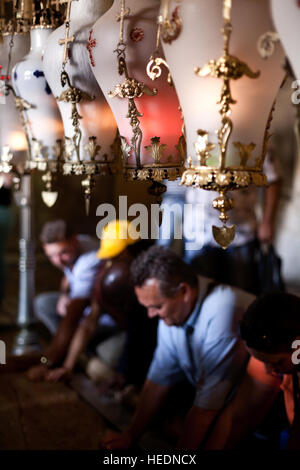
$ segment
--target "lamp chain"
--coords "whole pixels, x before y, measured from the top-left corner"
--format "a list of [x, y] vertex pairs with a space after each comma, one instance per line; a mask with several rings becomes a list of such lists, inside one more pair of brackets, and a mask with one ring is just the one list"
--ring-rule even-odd
[[16, 14], [15, 6], [15, 2], [13, 2], [13, 17], [11, 34], [10, 38], [9, 47], [8, 61], [6, 75], [4, 79], [5, 81], [9, 81], [10, 74], [10, 70], [12, 57], [12, 50], [14, 46], [15, 25], [15, 12]]

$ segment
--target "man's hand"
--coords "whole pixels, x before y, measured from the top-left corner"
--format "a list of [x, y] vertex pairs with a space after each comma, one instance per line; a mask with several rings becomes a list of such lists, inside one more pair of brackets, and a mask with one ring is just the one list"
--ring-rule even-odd
[[45, 381], [55, 383], [59, 381], [64, 381], [69, 379], [71, 375], [71, 371], [65, 367], [59, 367], [61, 368], [56, 368], [48, 371], [48, 372], [45, 377]]
[[133, 443], [133, 439], [129, 432], [126, 432], [122, 433], [109, 433], [105, 439], [100, 443], [100, 445], [102, 449], [113, 450], [117, 449], [121, 450], [125, 450], [130, 449]]
[[100, 393], [101, 394], [105, 394], [112, 391], [119, 391], [123, 389], [126, 383], [124, 375], [118, 372], [114, 371], [113, 372], [110, 378], [109, 378], [100, 385], [99, 385], [98, 389]]
[[65, 316], [67, 312], [67, 308], [70, 302], [70, 299], [68, 295], [66, 294], [62, 294], [59, 298], [56, 309], [58, 314], [59, 315], [63, 317]]
[[258, 228], [257, 236], [261, 244], [267, 243], [270, 244], [273, 242], [274, 234], [274, 225], [268, 222], [264, 221], [262, 221]]
[[48, 369], [43, 365], [36, 365], [38, 366], [31, 367], [26, 373], [27, 378], [32, 381], [35, 382], [40, 382], [44, 381], [46, 376], [48, 372]]

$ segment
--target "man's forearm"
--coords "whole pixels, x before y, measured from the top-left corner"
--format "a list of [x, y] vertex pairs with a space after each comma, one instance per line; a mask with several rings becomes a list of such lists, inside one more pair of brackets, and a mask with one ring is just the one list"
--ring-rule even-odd
[[66, 353], [73, 335], [76, 329], [80, 319], [83, 313], [84, 308], [88, 305], [88, 299], [73, 299], [70, 303], [67, 308], [67, 312], [66, 316], [62, 318], [57, 331], [55, 335], [52, 340], [50, 345], [45, 352], [47, 359], [54, 365], [60, 362], [64, 357]]
[[179, 449], [192, 450], [196, 450], [199, 448], [207, 434], [210, 427], [217, 415], [218, 414], [218, 410], [206, 410], [193, 406], [189, 412], [186, 419], [181, 439], [179, 440], [178, 447]]
[[60, 289], [60, 293], [63, 294], [68, 294], [70, 289], [69, 283], [66, 276], [63, 276], [62, 281], [61, 279]]
[[[296, 413], [294, 421], [291, 428], [290, 435], [287, 446], [286, 450], [299, 450], [300, 448], [300, 424], [299, 413]], [[295, 410], [299, 411], [299, 405], [298, 405]]]
[[86, 318], [78, 327], [71, 342], [66, 358], [63, 364], [64, 367], [70, 371], [73, 370], [80, 355], [86, 348], [90, 340], [93, 336], [97, 327], [98, 323], [98, 317], [92, 316]]
[[129, 433], [133, 441], [137, 440], [141, 436], [151, 423], [153, 417], [157, 416], [158, 412], [164, 403], [169, 392], [171, 387], [167, 386], [163, 386], [152, 382], [146, 379], [141, 395], [140, 400], [140, 404], [134, 416], [132, 423], [127, 432]]

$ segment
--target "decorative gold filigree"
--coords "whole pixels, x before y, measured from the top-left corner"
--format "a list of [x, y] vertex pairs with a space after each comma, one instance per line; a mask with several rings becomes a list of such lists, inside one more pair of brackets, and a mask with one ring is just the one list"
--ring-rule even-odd
[[13, 166], [11, 163], [11, 162], [13, 158], [13, 154], [9, 146], [3, 146], [2, 149], [1, 153], [0, 166], [0, 172], [6, 173], [10, 173], [12, 171], [13, 167]]
[[168, 167], [167, 165], [161, 164], [161, 167], [154, 167], [150, 165], [147, 168], [146, 164], [143, 169], [139, 169], [127, 167], [124, 168], [124, 176], [126, 180], [131, 181], [147, 181], [145, 180], [160, 182], [166, 179], [173, 181], [180, 177], [182, 173], [182, 167], [174, 167], [172, 166]]
[[127, 142], [126, 138], [122, 136], [120, 136], [121, 145], [122, 157], [124, 161], [125, 165], [127, 165], [129, 160], [132, 148]]
[[239, 142], [233, 142], [234, 147], [235, 146], [239, 153], [240, 163], [241, 166], [247, 166], [248, 162], [248, 161], [251, 157], [251, 155], [257, 144], [251, 143], [248, 145], [243, 144]]
[[75, 159], [73, 158], [75, 155], [75, 146], [72, 139], [68, 137], [65, 137], [64, 152], [64, 160], [67, 161], [72, 161]]
[[43, 158], [43, 152], [42, 154], [43, 145], [42, 141], [37, 140], [36, 138], [32, 138], [31, 151], [32, 158], [35, 160], [40, 160], [38, 159]]
[[186, 140], [184, 136], [185, 135], [181, 135], [178, 143], [175, 147], [177, 150], [181, 158], [181, 161], [183, 164], [186, 158]]
[[148, 193], [156, 198], [156, 201], [160, 204], [162, 201], [162, 196], [166, 191], [167, 189], [165, 185], [156, 180], [155, 179], [152, 183], [152, 184], [148, 189]]
[[72, 86], [67, 72], [63, 71], [61, 74], [61, 83], [63, 88], [67, 83], [68, 87], [67, 90], [63, 91], [60, 96], [56, 98], [58, 101], [62, 101], [67, 103], [71, 103], [72, 107], [72, 115], [71, 117], [74, 130], [74, 134], [72, 138], [76, 154], [77, 160], [79, 162], [81, 161], [80, 154], [80, 145], [82, 137], [82, 132], [80, 128], [80, 122], [79, 122], [82, 117], [79, 113], [76, 105], [83, 101], [91, 101], [95, 98], [88, 95], [88, 94], [77, 88]]
[[109, 93], [110, 98], [117, 96], [128, 99], [128, 112], [127, 116], [130, 120], [130, 124], [132, 128], [133, 134], [131, 141], [131, 145], [136, 161], [137, 167], [141, 167], [140, 154], [141, 143], [143, 134], [140, 128], [140, 122], [138, 118], [144, 115], [138, 111], [135, 101], [135, 99], [140, 97], [144, 94], [151, 96], [157, 95], [157, 89], [152, 90], [141, 82], [139, 82], [135, 79], [129, 77], [124, 54], [124, 50], [119, 49], [119, 57], [118, 62], [120, 75], [125, 75], [125, 81], [121, 84], [116, 85], [114, 91]]
[[170, 0], [166, 0], [165, 9], [165, 14], [159, 16], [159, 22], [161, 25], [161, 33], [163, 41], [170, 44], [179, 37], [182, 30], [182, 20], [179, 13], [180, 9], [178, 5], [174, 10], [171, 16], [171, 19], [168, 18], [168, 13]]
[[228, 247], [233, 241], [235, 237], [236, 230], [236, 226], [235, 225], [218, 227], [213, 225], [212, 230], [214, 238], [216, 241], [224, 250], [228, 248]]
[[74, 175], [78, 176], [93, 175], [98, 175], [105, 176], [114, 174], [116, 172], [117, 168], [115, 164], [111, 162], [95, 161], [94, 162], [84, 161], [83, 163], [71, 162], [65, 162], [63, 165], [63, 175]]
[[13, 154], [9, 146], [4, 146], [2, 147], [1, 158], [1, 162], [4, 163], [9, 163], [12, 159], [13, 158]]
[[198, 139], [194, 146], [199, 159], [200, 166], [206, 166], [207, 159], [211, 157], [210, 152], [212, 150], [215, 148], [215, 144], [208, 142], [208, 132], [201, 130], [196, 131], [198, 135]]
[[152, 55], [149, 60], [146, 70], [147, 74], [153, 81], [160, 77], [162, 72], [161, 65], [163, 65], [167, 68], [168, 72], [168, 76], [167, 80], [170, 85], [172, 85], [173, 84], [169, 68], [169, 66], [165, 59], [164, 59], [160, 57], [156, 57]]
[[58, 195], [58, 191], [53, 191], [53, 175], [51, 171], [49, 171], [42, 176], [42, 180], [45, 184], [46, 190], [41, 192], [43, 201], [48, 207], [53, 207], [57, 200]]
[[53, 146], [53, 150], [56, 161], [59, 162], [62, 160], [64, 151], [63, 141], [61, 139], [57, 139], [56, 142], [57, 143]]
[[90, 202], [91, 198], [92, 190], [95, 186], [95, 181], [93, 177], [93, 175], [88, 175], [87, 178], [82, 181], [81, 184], [84, 189], [85, 204], [86, 212], [87, 217], [89, 214], [90, 206]]
[[156, 137], [156, 136], [151, 138], [151, 145], [145, 146], [145, 149], [151, 152], [151, 155], [156, 164], [160, 163], [161, 158], [166, 147], [166, 144], [161, 144], [160, 141], [160, 137]]
[[126, 80], [121, 84], [116, 85], [113, 92], [109, 92], [108, 95], [111, 98], [115, 98], [113, 97], [118, 96], [121, 98], [126, 98], [130, 100], [143, 96], [143, 94], [147, 94], [149, 96], [153, 96], [158, 93], [156, 89], [151, 90], [148, 86], [132, 78], [126, 78]]
[[91, 160], [93, 161], [99, 153], [101, 149], [101, 146], [97, 144], [97, 137], [93, 136], [91, 137], [89, 137], [89, 142], [84, 148], [88, 153], [90, 157]]
[[[271, 136], [270, 131], [271, 124], [273, 119], [273, 114], [275, 110], [276, 105], [277, 97], [276, 97], [271, 107], [267, 122], [264, 135], [263, 144], [262, 155], [261, 159], [258, 159], [257, 164], [258, 167], [262, 169], [264, 161], [266, 156], [268, 143]], [[287, 72], [281, 84], [281, 88], [283, 87], [287, 79], [288, 75], [288, 73]]]
[[245, 75], [250, 78], [254, 79], [260, 77], [260, 71], [253, 72], [245, 62], [243, 62], [236, 57], [231, 55], [224, 55], [217, 60], [213, 60], [209, 61], [206, 65], [201, 68], [197, 67], [195, 69], [195, 73], [200, 77], [205, 77], [209, 75], [215, 78], [220, 78], [224, 80], [228, 80], [232, 79], [236, 80], [241, 78]]
[[166, 60], [160, 57], [160, 51], [159, 46], [160, 48], [161, 34], [162, 22], [158, 21], [157, 33], [156, 42], [156, 46], [152, 54], [149, 59], [146, 69], [147, 74], [153, 81], [160, 77], [162, 72], [161, 65], [163, 65], [167, 68], [168, 72], [168, 76], [167, 80], [170, 86], [174, 85], [173, 84], [168, 64], [167, 64]]
[[213, 207], [219, 211], [220, 211], [220, 217], [219, 215], [220, 220], [224, 223], [225, 221], [226, 223], [229, 218], [227, 212], [233, 208], [234, 207], [234, 203], [233, 199], [227, 197], [226, 192], [227, 191], [221, 191], [220, 193], [221, 195], [213, 201]]
[[220, 196], [213, 201], [213, 207], [220, 212], [219, 220], [223, 223], [222, 227], [213, 226], [212, 228], [214, 237], [218, 244], [225, 250], [232, 242], [235, 236], [236, 226], [234, 225], [229, 227], [225, 225], [229, 218], [227, 212], [231, 210], [234, 206], [234, 202], [233, 199], [227, 197], [226, 190], [220, 190]]
[[231, 105], [236, 103], [231, 94], [230, 80], [236, 80], [241, 78], [245, 75], [252, 79], [259, 78], [260, 72], [252, 72], [248, 65], [236, 57], [229, 54], [229, 45], [232, 29], [230, 21], [226, 19], [222, 32], [224, 41], [224, 46], [223, 55], [217, 60], [212, 60], [200, 69], [199, 67], [195, 68], [195, 72], [199, 77], [204, 77], [209, 75], [223, 80], [223, 84], [221, 92], [221, 97], [218, 103], [221, 105], [219, 112], [222, 118], [222, 126], [218, 131], [218, 139], [220, 150], [220, 169], [224, 171], [229, 138], [232, 132], [233, 124], [229, 116], [231, 109]]
[[267, 59], [271, 57], [274, 54], [276, 43], [280, 41], [280, 38], [277, 32], [267, 32], [260, 36], [260, 37], [257, 44], [258, 50], [260, 54], [263, 59]]
[[234, 238], [235, 232], [235, 226], [227, 227], [225, 225], [228, 219], [227, 213], [232, 207], [233, 202], [225, 196], [227, 191], [246, 187], [253, 182], [265, 183], [265, 178], [263, 174], [259, 178], [257, 175], [260, 169], [247, 167], [247, 163], [255, 147], [254, 143], [247, 145], [237, 142], [233, 143], [239, 152], [240, 166], [235, 168], [226, 166], [226, 159], [229, 141], [233, 128], [233, 123], [230, 118], [231, 108], [236, 102], [231, 94], [230, 80], [238, 80], [244, 76], [254, 79], [259, 78], [260, 72], [253, 72], [247, 64], [229, 53], [229, 45], [232, 31], [231, 16], [232, 0], [223, 0], [223, 18], [224, 22], [222, 32], [224, 44], [222, 56], [216, 60], [211, 60], [201, 68], [197, 67], [193, 70], [198, 76], [203, 77], [209, 76], [223, 80], [220, 99], [217, 104], [220, 105], [219, 112], [221, 116], [221, 127], [217, 131], [219, 150], [219, 167], [207, 167], [207, 161], [210, 156], [210, 151], [215, 148], [215, 144], [208, 142], [208, 133], [204, 130], [198, 131], [198, 141], [195, 146], [199, 161], [199, 167], [192, 167], [192, 160], [188, 159], [189, 167], [184, 173], [180, 184], [188, 186], [197, 186], [209, 190], [214, 190], [220, 192], [220, 197], [215, 200], [213, 206], [221, 212], [220, 218], [224, 227], [213, 227], [213, 234], [216, 240], [223, 248], [227, 248]]
[[140, 125], [139, 117], [142, 117], [142, 113], [139, 112], [134, 100], [146, 94], [153, 97], [157, 92], [156, 88], [152, 90], [143, 83], [129, 76], [126, 61], [126, 44], [124, 41], [124, 22], [125, 18], [129, 13], [125, 6], [125, 0], [121, 0], [121, 10], [118, 18], [120, 21], [120, 35], [116, 50], [118, 61], [118, 71], [120, 76], [124, 75], [125, 79], [123, 83], [116, 85], [113, 92], [109, 92], [109, 97], [113, 98], [117, 96], [123, 99], [128, 99], [128, 113], [126, 117], [130, 119], [130, 125], [132, 129], [131, 147], [135, 157], [137, 168], [141, 167], [140, 153], [143, 134]]
[[6, 83], [5, 86], [5, 96], [12, 92], [16, 109], [17, 109], [20, 119], [21, 124], [26, 138], [28, 149], [27, 148], [28, 156], [28, 160], [25, 165], [26, 165], [30, 162], [31, 152], [31, 143], [29, 135], [30, 135], [29, 128], [29, 122], [28, 117], [26, 111], [27, 111], [36, 107], [24, 99], [17, 95], [13, 87]]
[[248, 170], [241, 170], [239, 166], [235, 168], [231, 167], [226, 168], [223, 172], [220, 172], [218, 168], [214, 167], [198, 168], [191, 167], [184, 171], [180, 184], [184, 184], [186, 186], [197, 186], [209, 190], [218, 191], [226, 189], [227, 184], [228, 185], [227, 190], [236, 190], [247, 187], [251, 184], [255, 184], [257, 186], [263, 186], [267, 184], [265, 175], [258, 168], [248, 168]]

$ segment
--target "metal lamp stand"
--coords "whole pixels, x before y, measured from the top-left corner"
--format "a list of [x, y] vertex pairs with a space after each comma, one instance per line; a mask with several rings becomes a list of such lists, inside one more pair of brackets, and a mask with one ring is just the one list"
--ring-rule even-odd
[[20, 210], [20, 216], [19, 263], [19, 298], [17, 324], [19, 331], [15, 339], [12, 354], [18, 356], [35, 352], [41, 349], [36, 331], [34, 325], [36, 321], [34, 316], [33, 303], [35, 292], [35, 249], [33, 228], [32, 205], [32, 179], [31, 175], [26, 173], [21, 176], [21, 182], [20, 191], [15, 193], [15, 201]]

